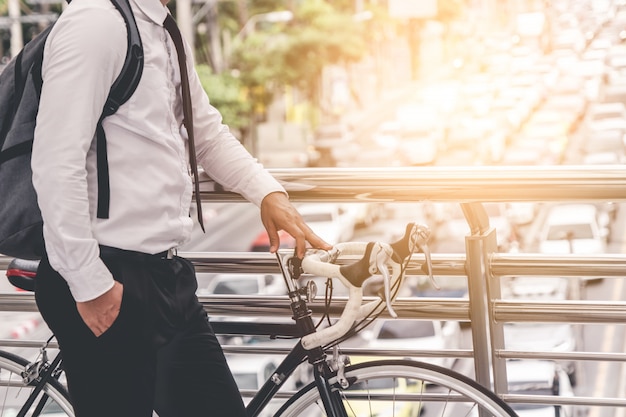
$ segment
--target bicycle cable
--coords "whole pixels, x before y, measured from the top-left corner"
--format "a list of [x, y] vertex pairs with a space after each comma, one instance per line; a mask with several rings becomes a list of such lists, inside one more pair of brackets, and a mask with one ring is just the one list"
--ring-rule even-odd
[[[333, 342], [324, 346], [324, 349], [328, 349], [337, 345], [356, 335], [362, 330], [368, 326], [382, 314], [383, 309], [378, 308], [386, 301], [381, 297], [380, 301], [372, 311], [380, 310], [375, 314], [369, 314], [353, 325], [351, 329], [344, 335]], [[390, 298], [395, 299], [400, 289], [401, 284], [404, 282], [404, 277], [410, 261], [411, 255], [415, 252], [411, 252], [404, 260], [403, 264], [401, 265], [400, 272], [401, 279], [397, 279], [392, 286], [390, 292], [394, 291]]]

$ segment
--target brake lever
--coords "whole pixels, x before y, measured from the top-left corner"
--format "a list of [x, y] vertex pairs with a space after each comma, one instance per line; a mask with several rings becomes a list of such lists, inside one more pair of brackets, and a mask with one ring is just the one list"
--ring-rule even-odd
[[391, 277], [386, 263], [393, 257], [393, 249], [388, 249], [381, 245], [377, 245], [378, 249], [377, 253], [375, 255], [375, 265], [376, 271], [370, 271], [374, 274], [379, 271], [383, 278], [385, 302], [388, 312], [392, 317], [397, 318], [398, 316], [392, 306], [391, 297]]
[[427, 226], [419, 224], [414, 224], [410, 234], [409, 247], [412, 254], [417, 247], [425, 256], [427, 271], [428, 276], [431, 283], [436, 290], [440, 290], [441, 288], [436, 281], [433, 274], [431, 252], [427, 243], [430, 238], [430, 230]]

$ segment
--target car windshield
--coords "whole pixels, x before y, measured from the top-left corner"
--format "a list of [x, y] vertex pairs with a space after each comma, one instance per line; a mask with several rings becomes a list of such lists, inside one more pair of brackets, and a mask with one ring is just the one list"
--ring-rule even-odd
[[430, 337], [435, 335], [434, 327], [432, 322], [426, 321], [396, 320], [391, 321], [386, 321], [382, 326], [378, 336], [379, 339], [395, 339], [410, 338], [408, 339]]
[[566, 224], [562, 225], [555, 225], [549, 228], [547, 236], [548, 241], [549, 240], [582, 239], [591, 239], [594, 237], [592, 228], [590, 224]]

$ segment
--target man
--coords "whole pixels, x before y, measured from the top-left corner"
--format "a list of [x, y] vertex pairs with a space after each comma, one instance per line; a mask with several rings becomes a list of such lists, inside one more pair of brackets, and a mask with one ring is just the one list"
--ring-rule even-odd
[[[167, 15], [166, 0], [130, 0], [144, 47], [144, 68], [139, 86], [129, 101], [102, 123], [107, 137], [110, 190], [110, 215], [106, 220], [95, 217], [98, 193], [94, 132], [111, 85], [120, 72], [126, 54], [127, 38], [124, 20], [109, 0], [73, 0], [59, 19], [47, 40], [42, 70], [43, 84], [32, 158], [33, 179], [44, 222], [46, 252], [38, 272], [36, 300], [43, 317], [56, 336], [63, 356], [70, 394], [78, 417], [151, 417], [153, 407], [160, 416], [245, 416], [242, 400], [203, 309], [196, 297], [195, 271], [190, 261], [171, 255], [174, 249], [189, 239], [193, 223], [190, 213], [192, 186], [187, 160], [187, 134], [182, 125], [181, 80], [175, 47], [163, 24]], [[306, 241], [316, 248], [329, 249], [329, 245], [312, 232], [289, 201], [284, 189], [250, 156], [222, 123], [220, 113], [210, 105], [189, 58], [187, 63], [194, 117], [195, 146], [199, 163], [214, 180], [260, 207], [261, 219], [270, 236], [272, 252], [279, 248], [278, 230], [285, 230], [296, 239], [296, 254], [303, 257]]]

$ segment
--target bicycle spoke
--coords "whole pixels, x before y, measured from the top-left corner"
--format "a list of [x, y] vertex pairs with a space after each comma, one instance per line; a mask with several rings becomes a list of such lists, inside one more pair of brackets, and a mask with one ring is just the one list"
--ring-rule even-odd
[[[471, 380], [444, 368], [408, 361], [379, 361], [346, 368], [345, 377], [350, 383], [348, 388], [344, 389], [335, 383], [334, 388], [339, 390], [348, 416], [357, 417], [391, 416], [396, 417], [459, 417], [479, 417], [479, 410], [485, 410], [481, 416], [498, 417], [510, 417], [516, 415], [503, 401]], [[309, 385], [292, 398], [282, 407], [277, 416], [284, 417], [327, 417], [314, 385]]]
[[[0, 393], [2, 397], [0, 404], [0, 417], [11, 417], [16, 416], [33, 390], [34, 385], [26, 385], [23, 380], [21, 373], [28, 362], [24, 359], [6, 352], [0, 352]], [[56, 379], [45, 385], [26, 414], [27, 416], [46, 415], [62, 416], [73, 417], [71, 406], [65, 390]]]

